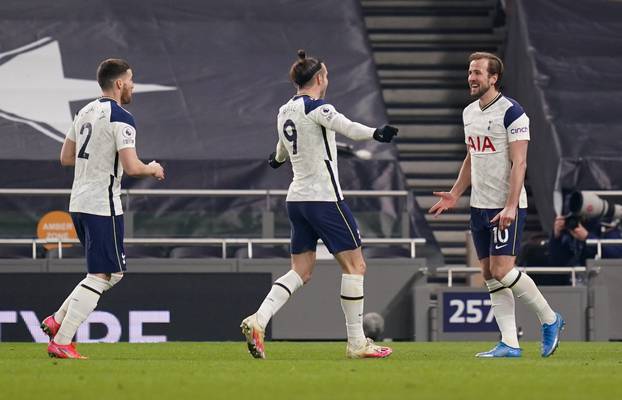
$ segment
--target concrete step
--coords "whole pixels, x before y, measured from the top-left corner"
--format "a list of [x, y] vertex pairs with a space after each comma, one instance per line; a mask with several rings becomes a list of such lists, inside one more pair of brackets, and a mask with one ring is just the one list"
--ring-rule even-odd
[[401, 51], [379, 50], [373, 52], [375, 63], [381, 68], [386, 68], [385, 65], [397, 65], [410, 68], [424, 67], [428, 68], [435, 66], [442, 68], [449, 66], [455, 69], [461, 68], [466, 76], [469, 55], [472, 53], [472, 50], [444, 50], [427, 49], [429, 50], [409, 51]]
[[382, 81], [386, 79], [418, 79], [422, 81], [429, 81], [433, 82], [436, 80], [456, 82], [463, 81], [467, 86], [467, 67], [465, 64], [464, 68], [454, 69], [432, 68], [407, 68], [409, 67], [400, 68], [397, 66], [394, 68], [378, 68], [378, 73], [381, 80]]
[[[458, 201], [455, 209], [447, 213], [449, 214], [470, 213], [470, 209], [469, 200], [468, 196], [462, 196]], [[437, 202], [439, 198], [433, 195], [427, 196], [420, 196], [415, 197], [418, 203], [421, 208], [427, 210], [433, 206]]]
[[415, 116], [419, 115], [424, 116], [437, 116], [440, 118], [447, 117], [458, 118], [461, 123], [462, 121], [462, 114], [463, 106], [445, 106], [433, 104], [413, 103], [394, 103], [386, 102], [387, 111], [389, 115], [393, 115], [400, 116], [398, 115]]
[[401, 155], [405, 153], [428, 154], [448, 153], [459, 154], [464, 157], [466, 149], [465, 144], [461, 143], [445, 143], [441, 142], [433, 143], [402, 143], [397, 140], [397, 148]]
[[403, 29], [407, 30], [412, 29], [422, 30], [423, 29], [432, 29], [439, 31], [444, 29], [451, 30], [456, 30], [458, 29], [467, 31], [474, 30], [492, 29], [494, 20], [491, 15], [451, 15], [424, 15], [411, 13], [416, 15], [403, 15], [403, 11], [400, 15], [391, 14], [383, 15], [369, 15], [365, 16], [365, 23], [368, 29], [390, 29], [392, 30]]
[[400, 161], [401, 168], [406, 175], [414, 173], [421, 174], [427, 173], [446, 174], [457, 174], [462, 163], [462, 160], [458, 161], [435, 161]]
[[467, 90], [466, 82], [463, 88], [458, 89], [450, 87], [442, 87], [432, 88], [419, 86], [410, 88], [385, 88], [382, 90], [383, 96], [386, 103], [418, 103], [446, 105], [455, 105], [461, 107], [470, 104], [471, 98]]
[[491, 44], [487, 45], [479, 43], [467, 42], [462, 42], [454, 43], [450, 42], [442, 43], [425, 43], [393, 42], [372, 42], [371, 47], [374, 52], [381, 51], [404, 52], [417, 52], [438, 50], [445, 51], [464, 51], [472, 53], [475, 49], [481, 51], [495, 52], [499, 49], [500, 45], [496, 44]]
[[409, 189], [414, 190], [418, 192], [426, 192], [429, 194], [435, 191], [449, 191], [455, 182], [455, 178], [447, 178], [443, 179], [435, 178], [413, 178], [411, 179], [407, 179], [407, 185]]
[[436, 140], [453, 141], [464, 143], [464, 133], [462, 124], [418, 124], [396, 124], [396, 126], [399, 130], [398, 137], [399, 141], [406, 140], [432, 141]]
[[435, 239], [442, 245], [443, 243], [460, 244], [466, 244], [466, 227], [464, 230], [454, 231], [447, 231], [437, 230], [433, 232]]
[[461, 116], [453, 115], [448, 115], [422, 114], [397, 113], [390, 116], [390, 122], [392, 125], [401, 124], [457, 124], [463, 121], [462, 120]]
[[365, 12], [372, 12], [379, 9], [388, 9], [392, 11], [414, 8], [419, 9], [424, 9], [441, 10], [452, 9], [471, 10], [475, 8], [487, 9], [487, 10], [495, 8], [497, 2], [494, 0], [471, 0], [467, 1], [461, 0], [362, 0], [361, 4]]
[[502, 45], [506, 33], [503, 31], [495, 31], [491, 33], [406, 33], [402, 32], [386, 33], [381, 31], [376, 33], [370, 33], [369, 38], [372, 46], [384, 44], [408, 44], [417, 45], [430, 44], [442, 45], [461, 44], [468, 44], [471, 48], [475, 48], [479, 46], [485, 46], [489, 47]]
[[380, 78], [380, 83], [382, 88], [399, 88], [403, 89], [418, 88], [435, 87], [439, 89], [447, 88], [450, 89], [459, 89], [464, 91], [468, 90], [468, 84], [465, 78], [461, 76], [462, 77], [456, 79], [448, 78], [435, 78], [431, 77], [427, 78], [423, 77], [392, 77]]
[[460, 246], [458, 247], [441, 247], [441, 251], [442, 253], [445, 257], [452, 256], [465, 257], [466, 255], [466, 246]]
[[383, 84], [382, 94], [385, 102], [389, 104], [394, 103], [418, 103], [423, 105], [432, 104], [455, 106], [463, 107], [469, 104], [471, 100], [466, 83], [458, 85], [452, 85], [447, 83], [442, 86], [430, 87], [434, 85], [424, 84], [415, 85], [401, 84]]
[[418, 123], [416, 122], [425, 123], [437, 122], [454, 123], [462, 123], [462, 107], [441, 107], [407, 104], [409, 105], [391, 103], [387, 103], [387, 113], [391, 122], [396, 123], [403, 122]]

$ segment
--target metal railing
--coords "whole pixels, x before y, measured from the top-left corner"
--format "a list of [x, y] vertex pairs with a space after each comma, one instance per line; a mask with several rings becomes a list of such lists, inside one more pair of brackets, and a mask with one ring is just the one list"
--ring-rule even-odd
[[[245, 190], [223, 189], [121, 189], [122, 200], [126, 220], [125, 225], [126, 237], [132, 237], [134, 232], [133, 215], [133, 210], [131, 206], [131, 196], [169, 197], [265, 197], [265, 208], [262, 215], [262, 237], [271, 238], [275, 236], [274, 227], [274, 215], [272, 211], [271, 198], [276, 197], [285, 197], [289, 191], [282, 189], [257, 189]], [[401, 238], [410, 238], [410, 216], [408, 212], [408, 204], [412, 198], [412, 192], [405, 190], [347, 190], [342, 193], [349, 197], [366, 197], [370, 198], [387, 197], [403, 198], [405, 202], [401, 214]], [[0, 196], [67, 196], [71, 194], [71, 189], [42, 189], [0, 188]]]
[[[586, 267], [515, 267], [524, 273], [557, 273], [561, 274], [570, 273], [571, 277], [571, 284], [574, 288], [576, 285], [576, 272], [586, 272]], [[440, 267], [436, 269], [436, 273], [447, 273], [448, 279], [447, 283], [448, 287], [452, 287], [453, 283], [453, 273], [464, 273], [469, 274], [480, 273], [482, 269], [474, 267]]]
[[[122, 189], [120, 194], [128, 197], [133, 196], [182, 196], [205, 197], [254, 196], [265, 196], [268, 198], [271, 196], [286, 196], [288, 191], [284, 189], [251, 189], [249, 190], [221, 189]], [[55, 196], [71, 194], [71, 189], [34, 189], [8, 188], [0, 188], [0, 195], [25, 195], [42, 196], [51, 195]], [[408, 197], [411, 193], [406, 190], [345, 190], [342, 194], [352, 197]]]
[[[124, 244], [162, 245], [164, 246], [187, 245], [220, 245], [222, 249], [222, 258], [226, 259], [226, 251], [228, 245], [243, 244], [247, 245], [248, 253], [248, 258], [253, 258], [253, 245], [289, 244], [291, 239], [285, 238], [180, 238], [125, 238]], [[59, 259], [62, 259], [63, 244], [75, 244], [80, 242], [76, 239], [34, 239], [0, 239], [0, 245], [32, 245], [32, 258], [37, 260], [37, 245], [50, 244], [56, 244], [57, 246]], [[408, 244], [410, 247], [410, 258], [416, 258], [416, 244], [425, 244], [426, 240], [422, 238], [369, 238], [361, 240], [364, 245], [375, 244]]]
[[596, 245], [597, 249], [597, 252], [595, 256], [595, 259], [601, 259], [602, 257], [602, 246], [605, 245], [622, 245], [622, 239], [587, 239], [586, 244], [590, 246]]

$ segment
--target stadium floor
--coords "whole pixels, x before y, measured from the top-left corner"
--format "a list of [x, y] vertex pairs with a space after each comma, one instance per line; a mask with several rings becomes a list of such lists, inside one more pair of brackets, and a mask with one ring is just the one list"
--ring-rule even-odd
[[47, 357], [44, 344], [20, 343], [0, 343], [0, 397], [6, 399], [148, 399], [233, 399], [237, 398], [268, 399], [471, 399], [493, 398], [504, 399], [622, 399], [622, 343], [562, 342], [556, 354], [547, 360], [539, 356], [539, 342], [523, 343], [523, 359], [474, 359], [473, 353], [491, 348], [492, 343], [475, 342], [459, 343], [392, 343], [395, 353], [387, 360], [345, 360], [345, 344], [330, 342], [267, 342], [268, 360], [250, 359], [244, 343], [176, 343], [154, 344], [82, 344], [78, 348], [91, 359], [72, 361], [51, 359]]

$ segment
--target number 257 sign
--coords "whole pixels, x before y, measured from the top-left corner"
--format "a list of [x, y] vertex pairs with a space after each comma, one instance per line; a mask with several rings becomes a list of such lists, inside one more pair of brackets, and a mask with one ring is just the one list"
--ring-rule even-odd
[[476, 292], [444, 292], [442, 301], [443, 305], [443, 331], [448, 332], [481, 332], [498, 331], [498, 327], [495, 321], [492, 309], [490, 297], [488, 293]]

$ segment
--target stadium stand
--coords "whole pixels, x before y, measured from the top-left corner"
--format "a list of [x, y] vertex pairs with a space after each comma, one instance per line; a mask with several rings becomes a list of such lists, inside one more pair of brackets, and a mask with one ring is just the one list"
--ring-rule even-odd
[[620, 115], [622, 81], [619, 67], [622, 48], [622, 34], [619, 22], [620, 2], [593, 0], [577, 2], [566, 0], [555, 0], [544, 2], [529, 0], [516, 0], [508, 22], [508, 43], [506, 51], [506, 63], [512, 67], [507, 69], [506, 86], [530, 113], [533, 136], [529, 154], [529, 180], [542, 225], [550, 232], [555, 215], [561, 211], [562, 196], [570, 190], [620, 190], [622, 186], [622, 162], [619, 156], [622, 152], [622, 141], [618, 140], [622, 127]]
[[[287, 168], [276, 171], [265, 168], [265, 158], [275, 148], [274, 116], [276, 109], [294, 93], [286, 73], [300, 46], [325, 60], [331, 71], [330, 101], [351, 119], [375, 126], [386, 122], [386, 112], [358, 1], [335, 2], [326, 0], [305, 4], [274, 2], [274, 7], [245, 2], [235, 5], [219, 0], [206, 7], [199, 1], [184, 1], [188, 14], [178, 12], [177, 6], [163, 2], [146, 2], [129, 6], [121, 0], [111, 0], [92, 10], [75, 0], [63, 0], [63, 6], [47, 9], [40, 0], [25, 5], [13, 0], [3, 3], [2, 21], [12, 34], [6, 37], [0, 57], [0, 72], [38, 69], [62, 71], [52, 79], [37, 81], [36, 91], [56, 94], [58, 112], [48, 112], [49, 103], [0, 103], [8, 118], [0, 118], [0, 128], [8, 144], [0, 149], [0, 167], [21, 172], [2, 177], [2, 188], [70, 188], [71, 170], [58, 167], [58, 149], [73, 114], [99, 93], [92, 70], [110, 51], [125, 53], [137, 76], [133, 103], [128, 106], [138, 124], [138, 151], [142, 158], [159, 160], [167, 169], [167, 180], [158, 184], [124, 178], [124, 188], [198, 189], [286, 189], [292, 174]], [[199, 198], [191, 197], [134, 198], [127, 208], [128, 230], [138, 237], [261, 237], [265, 200], [260, 197]], [[406, 188], [395, 146], [381, 146], [375, 143], [354, 143], [341, 139], [354, 150], [368, 149], [374, 156], [370, 161], [353, 156], [340, 158], [340, 179], [345, 189], [398, 190]], [[433, 236], [412, 197], [406, 204], [397, 199], [351, 199], [351, 207], [359, 219], [364, 237], [403, 237], [402, 212], [409, 212], [411, 219], [404, 236], [427, 238], [430, 246], [437, 248]], [[66, 200], [27, 196], [0, 196], [0, 208], [7, 221], [2, 237], [33, 237], [32, 227], [45, 210], [66, 208]], [[274, 213], [275, 237], [286, 237], [289, 233], [282, 198], [269, 201], [269, 211]], [[98, 20], [118, 19], [125, 44], [117, 51], [119, 30], [103, 23], [94, 28], [90, 22], [96, 15]], [[21, 98], [22, 86], [6, 85], [7, 97]], [[92, 39], [87, 49], [74, 32], [87, 32]], [[119, 7], [142, 11], [117, 19]], [[251, 20], [236, 18], [233, 12], [239, 6]], [[261, 61], [248, 70], [248, 59], [259, 56]], [[62, 10], [65, 6], [77, 11], [70, 16]], [[27, 146], [28, 156], [19, 156]], [[288, 24], [274, 24], [287, 19]], [[170, 64], [161, 60], [176, 60]], [[25, 14], [29, 23], [23, 24]]]
[[[410, 190], [410, 196], [383, 198], [348, 197], [365, 238], [424, 237], [429, 243], [413, 261], [407, 245], [366, 246], [370, 278], [379, 284], [368, 291], [370, 303], [386, 315], [393, 315], [391, 337], [412, 340], [496, 338], [496, 331], [446, 332], [442, 323], [449, 306], [442, 304], [444, 296], [458, 291], [481, 294], [481, 288], [464, 288], [465, 277], [478, 271], [437, 265], [464, 263], [467, 197], [456, 212], [431, 221], [424, 211], [432, 204], [431, 190], [449, 188], [464, 152], [459, 110], [468, 102], [465, 79], [466, 56], [475, 49], [504, 53], [507, 66], [505, 89], [522, 103], [531, 118], [533, 134], [529, 162], [531, 193], [545, 229], [552, 219], [555, 194], [572, 189], [620, 189], [620, 141], [611, 139], [619, 129], [619, 27], [619, 2], [554, 0], [544, 3], [533, 0], [515, 0], [505, 16], [496, 0], [454, 1], [394, 1], [372, 0], [354, 1], [277, 2], [271, 7], [263, 2], [214, 0], [208, 7], [198, 0], [185, 1], [183, 10], [163, 1], [133, 4], [117, 0], [104, 1], [96, 11], [82, 6], [80, 0], [61, 0], [64, 7], [48, 7], [50, 2], [5, 0], [0, 7], [0, 18], [6, 30], [0, 49], [0, 81], [7, 96], [0, 97], [0, 129], [6, 140], [0, 151], [0, 167], [9, 172], [0, 178], [1, 188], [70, 188], [72, 171], [60, 168], [57, 161], [60, 142], [73, 113], [99, 93], [91, 72], [101, 58], [113, 52], [127, 55], [136, 73], [137, 89], [130, 108], [138, 123], [140, 154], [146, 159], [157, 159], [167, 167], [167, 180], [162, 184], [126, 179], [125, 189], [286, 189], [291, 177], [288, 169], [269, 170], [264, 159], [274, 149], [274, 110], [293, 93], [286, 72], [300, 46], [325, 60], [331, 71], [330, 99], [349, 117], [372, 125], [388, 121], [401, 127], [397, 147], [345, 142], [339, 168], [344, 189]], [[172, 195], [132, 196], [126, 203], [127, 230], [135, 237], [235, 238], [286, 237], [289, 233], [282, 195]], [[222, 246], [187, 246], [132, 244], [125, 247], [136, 271], [171, 273], [175, 267], [184, 273], [238, 273], [248, 268], [270, 276], [283, 273], [288, 264], [276, 265], [265, 257], [288, 257], [285, 247], [256, 246], [251, 259], [244, 243], [229, 246], [223, 261]], [[31, 238], [43, 212], [67, 208], [67, 195], [46, 197], [32, 194], [9, 195], [0, 188], [1, 238]], [[598, 290], [585, 285], [585, 268], [559, 269], [569, 286], [547, 288], [572, 323], [566, 337], [582, 341], [595, 333], [594, 320], [587, 320], [587, 307], [597, 307]], [[56, 248], [47, 252], [44, 260], [32, 260], [32, 246], [0, 245], [1, 266], [10, 273], [29, 266], [33, 272], [84, 272], [79, 260], [59, 260]], [[334, 339], [343, 332], [340, 324], [317, 333], [295, 319], [304, 314], [294, 307], [275, 321], [275, 338]], [[323, 300], [337, 273], [331, 260], [319, 262], [315, 287], [296, 300], [303, 307]], [[57, 73], [32, 82], [5, 78], [20, 71]], [[56, 101], [37, 103], [22, 93], [23, 84]], [[79, 247], [63, 249], [63, 258], [80, 258]], [[88, 34], [93, 45], [87, 49], [75, 32]], [[92, 20], [118, 19], [118, 25], [92, 24]], [[535, 213], [529, 217], [532, 231], [541, 229]], [[357, 149], [373, 153], [371, 161], [357, 157]], [[332, 319], [341, 321], [341, 310], [329, 310]], [[118, 9], [127, 7], [129, 17], [118, 18]], [[571, 33], [582, 40], [561, 41]], [[58, 101], [63, 109], [46, 112]]]

